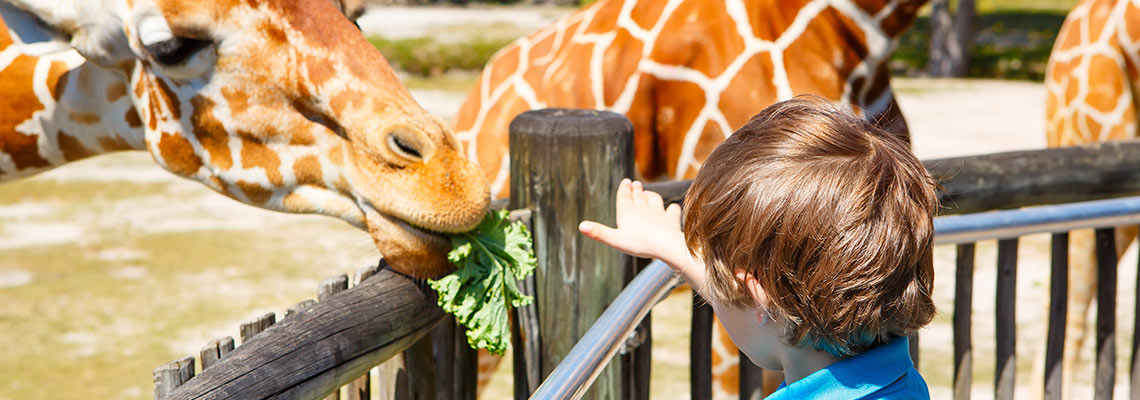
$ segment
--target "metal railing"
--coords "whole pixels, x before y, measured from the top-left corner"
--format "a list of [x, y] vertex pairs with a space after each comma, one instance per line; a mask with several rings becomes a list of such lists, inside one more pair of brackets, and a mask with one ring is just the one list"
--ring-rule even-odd
[[[531, 397], [535, 399], [578, 399], [585, 393], [599, 372], [618, 351], [624, 341], [664, 294], [672, 287], [675, 279], [667, 265], [655, 260], [633, 280], [618, 296]], [[1015, 238], [1022, 235], [1047, 232], [1061, 232], [1077, 229], [1110, 227], [1140, 223], [1140, 196], [1124, 198], [1045, 206], [1013, 210], [994, 211], [963, 215], [938, 217], [934, 221], [937, 244], [968, 243], [980, 240]]]

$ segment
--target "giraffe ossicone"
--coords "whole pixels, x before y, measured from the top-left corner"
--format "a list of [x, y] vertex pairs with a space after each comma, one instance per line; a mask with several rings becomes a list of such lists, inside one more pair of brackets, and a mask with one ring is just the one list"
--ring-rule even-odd
[[489, 206], [488, 185], [479, 168], [465, 157], [458, 141], [441, 119], [427, 113], [415, 102], [385, 60], [345, 15], [359, 17], [362, 3], [356, 0], [73, 0], [62, 1], [0, 0], [5, 29], [0, 30], [0, 151], [0, 182], [30, 175], [82, 158], [115, 150], [147, 150], [163, 168], [247, 204], [278, 211], [335, 216], [369, 232], [381, 253], [396, 270], [419, 277], [439, 275], [453, 268], [444, 257], [450, 246], [440, 233], [467, 231], [479, 222]]

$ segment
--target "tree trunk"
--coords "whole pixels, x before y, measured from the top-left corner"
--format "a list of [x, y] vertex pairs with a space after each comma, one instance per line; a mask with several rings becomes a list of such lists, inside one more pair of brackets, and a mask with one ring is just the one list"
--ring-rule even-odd
[[975, 0], [959, 0], [956, 16], [952, 16], [949, 7], [949, 0], [932, 0], [931, 5], [931, 49], [929, 62], [927, 68], [931, 77], [964, 77], [968, 74], [970, 54], [973, 44], [973, 36], [975, 13]]

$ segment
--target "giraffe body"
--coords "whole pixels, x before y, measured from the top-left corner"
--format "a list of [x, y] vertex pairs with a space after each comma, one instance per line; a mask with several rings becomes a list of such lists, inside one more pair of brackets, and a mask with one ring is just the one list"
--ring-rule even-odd
[[467, 231], [481, 220], [489, 202], [486, 180], [475, 165], [465, 158], [458, 142], [441, 120], [421, 110], [386, 62], [344, 15], [359, 16], [361, 7], [357, 0], [306, 0], [190, 1], [156, 0], [47, 1], [9, 0], [0, 3], [5, 29], [0, 30], [0, 140], [0, 182], [23, 177], [93, 155], [120, 150], [146, 150], [161, 167], [239, 201], [271, 210], [332, 215], [369, 232], [389, 263], [402, 272], [417, 276], [434, 276], [452, 269], [444, 257], [450, 244], [436, 232]]
[[[730, 134], [767, 105], [802, 94], [814, 94], [852, 107], [861, 115], [889, 131], [906, 135], [906, 126], [890, 88], [887, 61], [897, 38], [913, 21], [924, 0], [869, 1], [865, 0], [602, 0], [500, 50], [487, 65], [453, 123], [458, 138], [465, 143], [469, 158], [476, 159], [490, 181], [493, 195], [507, 197], [509, 163], [507, 126], [516, 115], [527, 110], [548, 107], [604, 109], [627, 115], [634, 127], [637, 174], [642, 179], [692, 179], [706, 156]], [[734, 397], [739, 389], [736, 368], [738, 353], [728, 337], [720, 329], [714, 343], [714, 392], [717, 398]]]
[[853, 107], [894, 132], [905, 133], [905, 124], [890, 89], [886, 61], [897, 37], [912, 21], [921, 1], [867, 2], [833, 1], [601, 1], [501, 50], [489, 63], [455, 119], [455, 132], [492, 180], [492, 192], [503, 195], [507, 178], [506, 127], [514, 116], [526, 110], [545, 107], [572, 107], [606, 109], [627, 115], [634, 123], [638, 173], [645, 179], [681, 179], [694, 177], [702, 159], [729, 134], [767, 104], [801, 94], [815, 94]]
[[[1137, 96], [1140, 91], [1140, 3], [1126, 0], [1083, 0], [1069, 13], [1058, 35], [1047, 66], [1045, 81], [1046, 93], [1046, 131], [1048, 147], [1070, 146], [1102, 141], [1134, 139], [1137, 135], [1137, 117], [1140, 107]], [[1068, 301], [1063, 363], [1063, 388], [1071, 396], [1075, 369], [1080, 363], [1080, 351], [1086, 340], [1090, 322], [1089, 311], [1097, 289], [1095, 243], [1093, 230], [1078, 230], [1070, 234]], [[1121, 255], [1137, 235], [1135, 226], [1116, 229], [1117, 258]], [[1039, 379], [1043, 374], [1043, 354], [1039, 356], [1033, 379]]]

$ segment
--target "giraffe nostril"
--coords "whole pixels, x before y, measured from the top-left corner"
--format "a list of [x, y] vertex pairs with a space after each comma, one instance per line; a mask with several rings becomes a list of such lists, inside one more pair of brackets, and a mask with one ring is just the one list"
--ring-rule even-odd
[[412, 144], [400, 138], [395, 134], [389, 134], [387, 141], [390, 149], [397, 154], [415, 161], [420, 161], [423, 157], [421, 151]]

